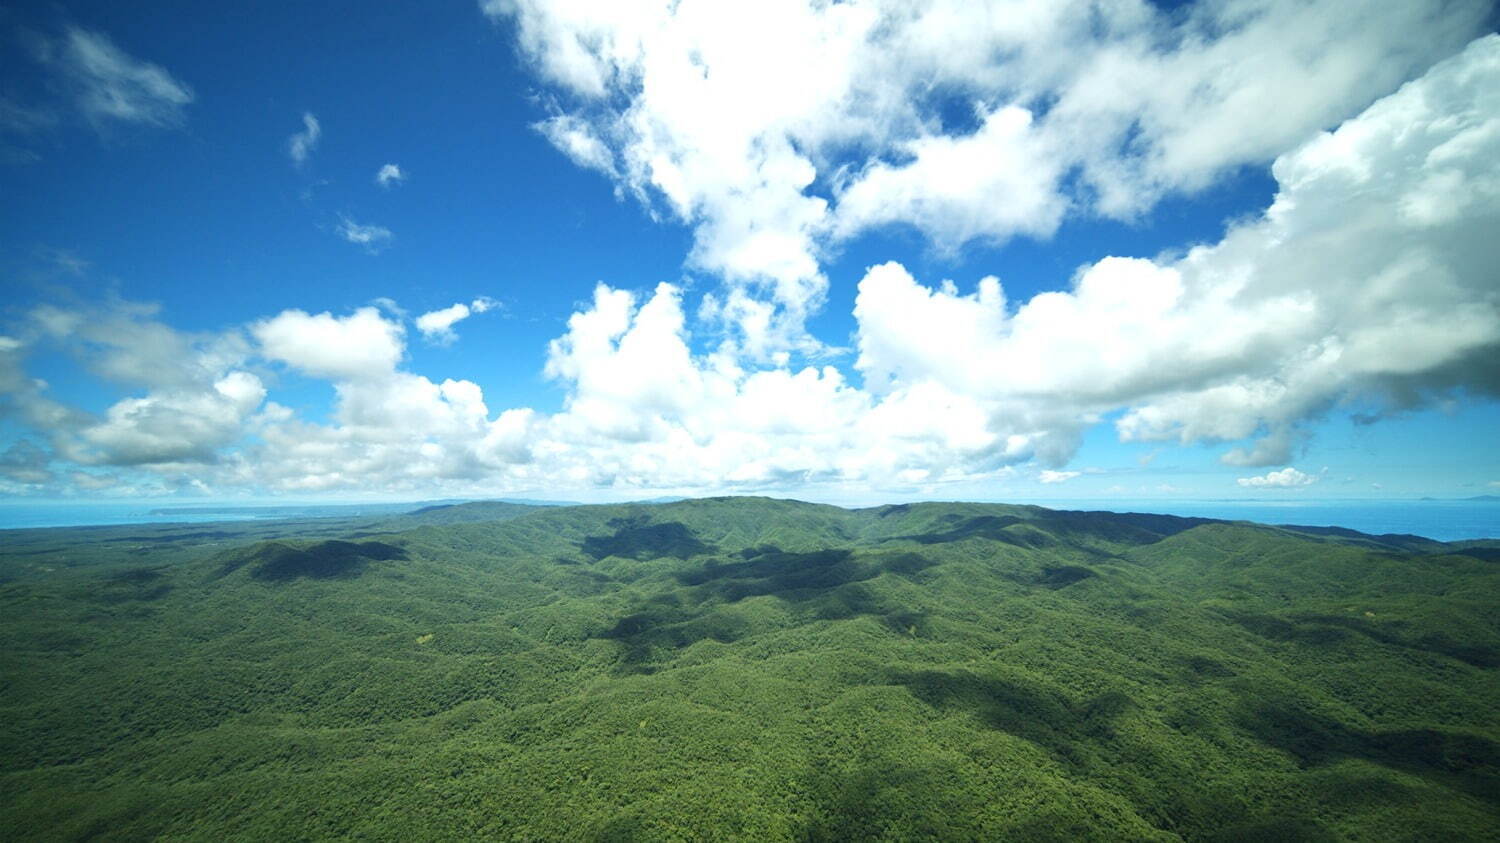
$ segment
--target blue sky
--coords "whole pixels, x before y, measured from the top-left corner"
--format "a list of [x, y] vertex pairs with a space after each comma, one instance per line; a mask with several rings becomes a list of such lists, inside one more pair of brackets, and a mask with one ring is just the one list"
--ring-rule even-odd
[[1465, 496], [1500, 492], [1500, 283], [1494, 230], [1500, 221], [1500, 46], [1493, 3], [1432, 1], [1352, 19], [1345, 4], [1272, 0], [1158, 7], [1145, 2], [821, 4], [777, 0], [740, 17], [722, 4], [459, 2], [378, 10], [342, 3], [217, 15], [198, 4], [52, 4], [0, 8], [0, 185], [5, 221], [0, 238], [0, 495], [11, 498], [196, 497], [334, 499], [504, 495], [596, 500], [667, 494], [774, 493], [822, 500]]

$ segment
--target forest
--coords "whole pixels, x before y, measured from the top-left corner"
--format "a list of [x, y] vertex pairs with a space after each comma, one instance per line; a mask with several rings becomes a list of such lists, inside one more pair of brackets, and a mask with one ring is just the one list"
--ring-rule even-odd
[[491, 502], [438, 506], [407, 514], [275, 521], [7, 531], [0, 535], [0, 828], [8, 839], [364, 839], [789, 840], [1496, 840], [1500, 819], [1500, 541], [1453, 542], [1343, 530], [989, 504], [931, 503], [852, 509], [743, 496], [653, 504], [546, 507]]

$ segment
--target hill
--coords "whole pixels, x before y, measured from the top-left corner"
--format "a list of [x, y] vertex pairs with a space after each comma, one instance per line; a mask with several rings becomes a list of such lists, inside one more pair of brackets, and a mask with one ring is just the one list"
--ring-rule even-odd
[[550, 507], [468, 504], [384, 519], [312, 524], [158, 545], [80, 529], [0, 549], [0, 613], [0, 825], [33, 840], [95, 837], [655, 839], [1491, 839], [1500, 821], [1500, 565], [1490, 545], [1232, 522], [982, 504], [917, 504], [853, 510], [756, 497], [639, 505]]

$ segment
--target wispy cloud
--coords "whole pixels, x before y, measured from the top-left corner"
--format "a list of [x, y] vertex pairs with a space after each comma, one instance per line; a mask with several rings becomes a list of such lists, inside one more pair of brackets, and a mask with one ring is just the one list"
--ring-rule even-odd
[[372, 254], [377, 253], [387, 247], [394, 236], [390, 230], [382, 226], [371, 224], [359, 224], [347, 216], [341, 216], [337, 231], [346, 241], [359, 245]]
[[405, 181], [408, 175], [395, 163], [387, 163], [379, 169], [375, 177], [376, 183], [383, 188], [387, 188]]
[[1081, 472], [1077, 471], [1044, 470], [1039, 473], [1038, 478], [1041, 483], [1046, 484], [1059, 484], [1080, 476]]
[[49, 109], [24, 105], [8, 97], [0, 96], [0, 131], [15, 134], [27, 134], [51, 127], [58, 122], [58, 115]]
[[292, 135], [288, 140], [288, 153], [295, 165], [300, 166], [304, 165], [318, 145], [322, 133], [321, 126], [316, 116], [309, 112], [304, 112], [302, 118], [304, 126], [303, 130]]
[[78, 107], [86, 119], [97, 127], [112, 121], [160, 126], [180, 125], [185, 119], [184, 108], [195, 99], [192, 90], [159, 65], [134, 58], [120, 49], [104, 34], [70, 26], [60, 40], [42, 42], [37, 48], [43, 63], [54, 68], [71, 90]]
[[83, 278], [91, 266], [91, 262], [81, 257], [70, 250], [42, 245], [35, 248], [34, 253], [42, 272], [50, 277], [63, 275], [78, 278]]
[[369, 303], [400, 320], [404, 320], [407, 315], [407, 311], [402, 307], [393, 298], [382, 296], [374, 298]]

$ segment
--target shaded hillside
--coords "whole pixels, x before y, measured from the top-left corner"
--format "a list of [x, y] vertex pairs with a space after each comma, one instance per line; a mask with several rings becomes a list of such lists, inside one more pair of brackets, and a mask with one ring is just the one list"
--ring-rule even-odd
[[[749, 497], [660, 504], [529, 509], [476, 503], [402, 516], [427, 523], [366, 525], [337, 534], [296, 536], [39, 571], [0, 587], [0, 825], [39, 840], [102, 836], [667, 839], [1490, 839], [1500, 820], [1500, 571], [1490, 542], [1442, 543], [1331, 530], [981, 504], [923, 504], [855, 510]], [[109, 547], [81, 530], [66, 552], [82, 559]], [[5, 549], [0, 565], [32, 565], [27, 548]]]
[[317, 579], [358, 576], [370, 562], [408, 559], [405, 550], [397, 546], [374, 541], [356, 542], [331, 540], [311, 543], [267, 542], [224, 554], [219, 570], [225, 576], [247, 565], [253, 578], [268, 581], [285, 581], [305, 577]]

